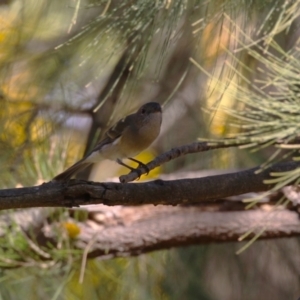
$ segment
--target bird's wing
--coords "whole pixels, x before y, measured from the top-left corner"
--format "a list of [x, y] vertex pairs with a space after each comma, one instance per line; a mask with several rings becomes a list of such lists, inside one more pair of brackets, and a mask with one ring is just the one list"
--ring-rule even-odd
[[122, 135], [124, 131], [130, 123], [130, 121], [133, 115], [128, 115], [128, 116], [118, 121], [115, 125], [108, 129], [105, 135], [104, 139], [101, 140], [95, 147], [92, 151], [93, 152], [99, 150], [105, 145], [111, 143]]

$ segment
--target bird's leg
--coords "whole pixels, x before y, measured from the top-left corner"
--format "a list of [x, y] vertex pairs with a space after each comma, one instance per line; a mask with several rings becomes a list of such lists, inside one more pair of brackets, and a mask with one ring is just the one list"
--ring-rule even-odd
[[131, 158], [129, 157], [128, 159], [137, 163], [138, 163], [139, 166], [137, 167], [142, 167], [146, 169], [147, 173], [145, 174], [148, 175], [150, 171], [150, 170], [147, 165], [138, 160], [137, 160], [133, 158]]
[[141, 170], [136, 169], [127, 165], [128, 164], [123, 163], [122, 160], [118, 159], [117, 160], [116, 159], [117, 163], [125, 167], [126, 167], [132, 171], [133, 171], [137, 172], [139, 177], [138, 176], [138, 180], [142, 174]]
[[117, 161], [117, 163], [131, 170], [131, 171], [135, 171], [135, 168], [129, 166], [123, 162], [121, 162], [123, 161], [119, 159], [115, 160]]

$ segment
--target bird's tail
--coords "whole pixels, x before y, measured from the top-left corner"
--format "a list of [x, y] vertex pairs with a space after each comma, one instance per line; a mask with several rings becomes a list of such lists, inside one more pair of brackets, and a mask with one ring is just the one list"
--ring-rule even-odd
[[78, 162], [63, 172], [53, 178], [54, 181], [59, 181], [68, 180], [74, 175], [80, 171], [93, 164], [91, 163], [86, 162], [80, 161]]

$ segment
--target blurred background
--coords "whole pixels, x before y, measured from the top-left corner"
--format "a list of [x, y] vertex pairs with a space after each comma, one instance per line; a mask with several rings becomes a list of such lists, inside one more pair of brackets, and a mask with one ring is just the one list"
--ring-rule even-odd
[[[227, 137], [237, 135], [242, 128], [233, 122], [237, 110], [246, 120], [246, 104], [256, 110], [266, 100], [279, 99], [284, 102], [287, 97], [299, 99], [299, 1], [264, 1], [138, 0], [130, 1], [98, 0], [41, 1], [29, 0], [0, 0], [0, 163], [1, 167], [0, 188], [9, 188], [41, 184], [67, 168], [89, 151], [111, 125], [146, 102], [156, 101], [163, 105], [163, 122], [160, 136], [151, 147], [136, 158], [146, 163], [157, 155], [174, 147], [202, 139]], [[109, 299], [273, 299], [297, 299], [300, 295], [299, 239], [283, 239], [275, 241], [258, 241], [240, 256], [235, 254], [241, 245], [230, 244], [199, 246], [161, 251], [137, 257], [101, 261], [93, 260], [88, 263], [83, 284], [78, 283], [80, 260], [75, 259], [66, 263], [59, 263], [59, 256], [55, 264], [29, 268], [23, 267], [10, 269], [5, 266], [1, 270], [0, 299]], [[147, 180], [166, 173], [245, 168], [256, 166], [270, 157], [270, 150], [255, 152], [232, 149], [190, 155], [174, 160], [151, 172]], [[97, 180], [109, 180], [128, 171], [114, 162], [105, 161], [79, 174], [78, 178]], [[1, 238], [4, 243], [14, 239], [9, 231]], [[11, 248], [18, 249], [20, 241], [13, 240]], [[11, 249], [2, 249], [3, 255]]]

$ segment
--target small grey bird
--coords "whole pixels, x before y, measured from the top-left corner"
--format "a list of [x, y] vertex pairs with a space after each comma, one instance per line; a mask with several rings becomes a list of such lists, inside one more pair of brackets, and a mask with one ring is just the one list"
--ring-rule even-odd
[[132, 170], [133, 169], [122, 162], [122, 159], [127, 158], [144, 166], [144, 164], [137, 160], [132, 158], [148, 147], [156, 139], [159, 134], [162, 120], [162, 109], [159, 103], [153, 102], [149, 102], [140, 107], [136, 113], [127, 116], [119, 121], [106, 132], [104, 137], [95, 147], [91, 152], [72, 166], [52, 179], [56, 181], [67, 180], [80, 171], [94, 163], [99, 162], [105, 159], [113, 160], [122, 165]]

